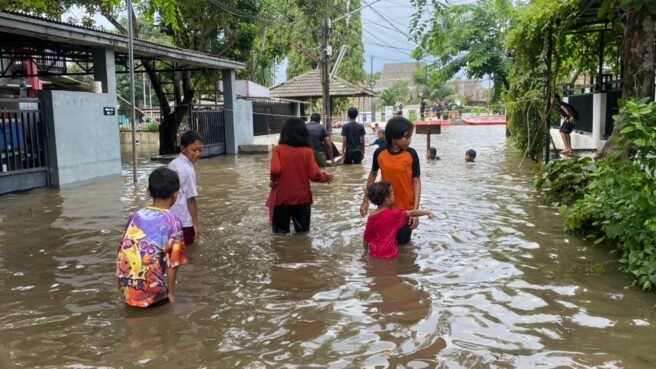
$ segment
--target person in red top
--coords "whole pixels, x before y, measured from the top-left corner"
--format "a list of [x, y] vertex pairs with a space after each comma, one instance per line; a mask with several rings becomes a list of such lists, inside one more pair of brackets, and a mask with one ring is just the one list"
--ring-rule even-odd
[[[413, 131], [413, 124], [404, 117], [398, 116], [388, 120], [385, 131], [385, 137], [386, 147], [377, 149], [374, 153], [372, 168], [368, 178], [364, 197], [359, 211], [363, 217], [367, 214], [369, 206], [367, 195], [368, 188], [374, 184], [379, 169], [381, 170], [382, 180], [389, 182], [394, 190], [395, 196], [392, 208], [403, 210], [418, 210], [421, 191], [420, 170], [419, 158], [417, 153], [414, 149], [409, 147]], [[397, 244], [406, 244], [410, 242], [412, 232], [418, 225], [418, 217], [410, 217], [408, 224], [399, 230], [397, 234]]]
[[365, 230], [364, 237], [365, 245], [369, 247], [370, 256], [374, 258], [383, 259], [392, 259], [398, 257], [398, 245], [396, 237], [398, 230], [406, 226], [410, 217], [427, 216], [432, 219], [436, 218], [433, 213], [429, 211], [419, 210], [407, 210], [391, 209], [395, 199], [392, 187], [389, 182], [378, 182], [369, 187], [367, 194], [370, 201], [379, 207], [368, 218]]
[[333, 176], [321, 171], [316, 163], [310, 143], [309, 134], [304, 121], [300, 118], [293, 117], [288, 119], [281, 130], [279, 144], [273, 149], [270, 167], [270, 184], [273, 192], [271, 201], [274, 207], [272, 219], [273, 233], [290, 233], [290, 218], [292, 221], [296, 232], [304, 232], [309, 230], [312, 199], [310, 181], [328, 183], [333, 180]]

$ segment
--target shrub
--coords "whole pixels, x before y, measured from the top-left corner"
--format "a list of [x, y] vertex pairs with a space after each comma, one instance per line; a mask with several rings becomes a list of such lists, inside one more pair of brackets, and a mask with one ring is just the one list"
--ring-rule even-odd
[[553, 204], [558, 205], [564, 204], [567, 205], [582, 197], [590, 179], [590, 174], [595, 168], [593, 159], [585, 157], [583, 158], [574, 158], [567, 160], [550, 161], [547, 165], [537, 164], [535, 171], [534, 184], [537, 189], [542, 191], [548, 201]]

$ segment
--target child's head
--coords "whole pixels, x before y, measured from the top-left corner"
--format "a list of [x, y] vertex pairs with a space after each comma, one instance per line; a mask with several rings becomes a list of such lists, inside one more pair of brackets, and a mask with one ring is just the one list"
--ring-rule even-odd
[[306, 126], [304, 122], [301, 118], [297, 117], [288, 118], [283, 127], [280, 134], [279, 144], [285, 144], [294, 147], [311, 147], [310, 143], [309, 134]]
[[437, 151], [435, 147], [430, 147], [429, 150], [429, 159], [432, 160], [436, 160], [437, 156]]
[[465, 156], [465, 161], [468, 162], [472, 162], [475, 160], [476, 156], [476, 151], [472, 149], [470, 149], [466, 151]]
[[148, 184], [148, 192], [153, 199], [166, 200], [173, 198], [180, 188], [179, 178], [176, 172], [166, 167], [163, 167], [156, 169], [149, 175]]
[[199, 133], [193, 130], [188, 130], [181, 136], [180, 143], [180, 152], [184, 155], [193, 163], [197, 162], [201, 158], [203, 150], [204, 143], [203, 139]]
[[351, 119], [356, 119], [358, 115], [358, 111], [357, 108], [353, 107], [350, 107], [347, 112], [348, 117]]
[[380, 129], [378, 132], [378, 137], [383, 140], [385, 139], [385, 131], [384, 129]]
[[380, 207], [390, 207], [394, 200], [394, 197], [391, 185], [389, 182], [382, 181], [374, 183], [368, 190], [367, 195], [369, 200], [374, 204]]
[[401, 116], [397, 116], [390, 119], [387, 123], [385, 130], [385, 139], [387, 148], [392, 149], [396, 146], [397, 149], [406, 149], [410, 145], [413, 128], [412, 123], [407, 119]]

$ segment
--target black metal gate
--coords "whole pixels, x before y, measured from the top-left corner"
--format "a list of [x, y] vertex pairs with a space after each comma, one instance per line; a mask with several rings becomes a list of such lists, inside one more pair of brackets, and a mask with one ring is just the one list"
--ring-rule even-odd
[[27, 110], [18, 110], [0, 109], [0, 194], [10, 192], [45, 186], [47, 182], [47, 165], [46, 128], [41, 109]]
[[190, 128], [195, 130], [200, 133], [204, 140], [204, 148], [203, 157], [214, 156], [224, 154], [226, 154], [226, 140], [225, 127], [224, 110], [193, 110], [192, 108], [190, 115]]

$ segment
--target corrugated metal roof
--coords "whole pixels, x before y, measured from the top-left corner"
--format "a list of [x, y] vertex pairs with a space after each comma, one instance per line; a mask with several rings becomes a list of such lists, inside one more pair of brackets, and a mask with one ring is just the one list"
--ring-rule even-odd
[[[272, 97], [281, 98], [297, 99], [318, 98], [322, 97], [322, 92], [321, 73], [319, 68], [305, 73], [271, 88], [270, 93]], [[330, 97], [337, 97], [372, 96], [378, 96], [375, 92], [364, 87], [353, 84], [339, 77], [335, 77], [331, 82], [330, 87]]]
[[[35, 38], [45, 41], [50, 41], [78, 46], [97, 47], [105, 47], [120, 53], [127, 53], [127, 36], [105, 30], [81, 26], [36, 16], [12, 12], [2, 11], [0, 15], [0, 33], [19, 35]], [[243, 69], [246, 65], [240, 62], [216, 57], [212, 55], [191, 50], [134, 39], [134, 56], [173, 61], [186, 65], [217, 69]]]

